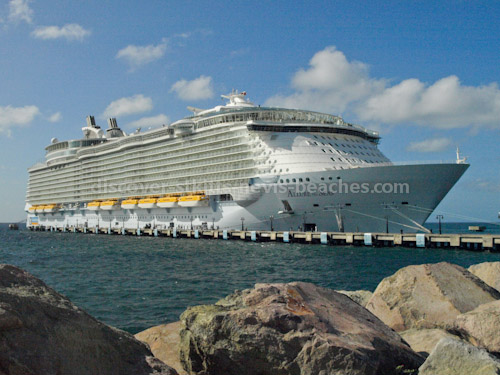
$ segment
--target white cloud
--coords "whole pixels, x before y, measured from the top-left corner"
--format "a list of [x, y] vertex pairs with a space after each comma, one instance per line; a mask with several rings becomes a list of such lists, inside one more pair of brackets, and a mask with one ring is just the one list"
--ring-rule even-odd
[[427, 139], [422, 141], [416, 142], [412, 142], [408, 145], [407, 150], [410, 151], [429, 153], [430, 152], [438, 152], [446, 150], [453, 142], [448, 138], [435, 138], [433, 139]]
[[399, 124], [413, 124], [441, 128], [452, 128], [472, 126], [500, 127], [500, 90], [497, 83], [480, 86], [463, 86], [457, 76], [444, 77], [429, 85], [417, 79], [406, 79], [399, 83], [391, 85], [389, 80], [384, 78], [380, 79], [371, 77], [366, 64], [347, 60], [344, 54], [333, 47], [328, 47], [313, 56], [308, 69], [301, 69], [294, 74], [291, 84], [294, 91], [290, 96], [277, 95], [268, 99], [266, 103], [268, 105], [310, 109], [333, 113], [351, 112], [361, 120], [374, 123]]
[[500, 91], [496, 82], [486, 86], [463, 86], [457, 76], [449, 76], [441, 79], [431, 85], [427, 85], [416, 79], [409, 79], [386, 89], [370, 98], [357, 111], [361, 119], [390, 123], [405, 123], [405, 122], [442, 128], [453, 128], [477, 125], [500, 126]]
[[29, 6], [30, 0], [10, 0], [9, 5], [9, 13], [8, 17], [9, 21], [14, 22], [18, 22], [23, 21], [29, 24], [31, 24], [33, 20], [33, 16], [34, 12]]
[[78, 41], [82, 41], [83, 39], [91, 34], [91, 31], [85, 29], [81, 26], [77, 24], [67, 24], [62, 27], [54, 26], [44, 26], [38, 27], [31, 33], [35, 38], [44, 40], [57, 39], [63, 38], [69, 41], [77, 40]]
[[159, 115], [150, 117], [144, 117], [138, 120], [132, 122], [126, 125], [127, 128], [135, 128], [142, 127], [140, 128], [157, 127], [169, 124], [170, 120], [169, 119], [166, 115], [162, 114]]
[[249, 47], [244, 47], [246, 48], [242, 48], [235, 50], [231, 51], [230, 53], [230, 57], [238, 57], [243, 56], [249, 54], [251, 50], [250, 49]]
[[292, 87], [296, 92], [289, 96], [278, 95], [266, 100], [268, 105], [310, 109], [335, 113], [343, 112], [350, 106], [369, 97], [384, 88], [385, 81], [370, 78], [367, 66], [360, 62], [349, 62], [343, 53], [334, 47], [327, 48], [315, 54], [310, 61], [310, 66], [308, 70], [301, 69], [295, 74], [292, 80]]
[[180, 80], [173, 84], [170, 91], [172, 92], [176, 92], [179, 97], [183, 100], [199, 100], [211, 98], [214, 96], [212, 85], [212, 79], [213, 78], [201, 75], [200, 77], [190, 81], [184, 80]]
[[11, 128], [18, 126], [24, 126], [30, 124], [40, 113], [38, 107], [34, 106], [15, 107], [9, 106], [4, 107], [0, 106], [0, 133], [7, 133], [7, 135], [11, 135]]
[[500, 181], [489, 178], [486, 179], [482, 178], [477, 178], [479, 179], [470, 180], [465, 182], [464, 185], [470, 190], [477, 192], [477, 190], [480, 190], [492, 193], [500, 193]]
[[111, 117], [117, 117], [124, 116], [146, 112], [151, 110], [153, 107], [152, 99], [139, 94], [134, 96], [121, 98], [110, 103], [105, 110], [102, 116], [108, 118]]
[[60, 112], [57, 112], [53, 114], [48, 118], [48, 121], [53, 123], [58, 122], [62, 119], [62, 116]]
[[166, 40], [163, 40], [161, 44], [155, 45], [140, 46], [130, 45], [122, 49], [117, 53], [116, 58], [123, 59], [130, 65], [131, 69], [134, 69], [138, 67], [159, 59], [164, 56], [167, 46]]

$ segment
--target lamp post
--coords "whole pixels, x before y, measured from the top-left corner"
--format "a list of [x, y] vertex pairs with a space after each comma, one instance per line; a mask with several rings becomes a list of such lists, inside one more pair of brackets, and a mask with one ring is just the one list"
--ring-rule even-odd
[[241, 227], [241, 231], [244, 231], [244, 222], [245, 218], [243, 217], [241, 217], [241, 221], [242, 223]]
[[389, 217], [387, 216], [385, 216], [386, 222], [386, 233], [389, 233]]
[[273, 222], [274, 216], [272, 215], [268, 218], [270, 218], [270, 230], [273, 231], [274, 231]]
[[442, 231], [441, 220], [445, 218], [444, 217], [443, 215], [437, 215], [436, 217], [438, 220], [438, 226], [439, 234], [442, 234]]

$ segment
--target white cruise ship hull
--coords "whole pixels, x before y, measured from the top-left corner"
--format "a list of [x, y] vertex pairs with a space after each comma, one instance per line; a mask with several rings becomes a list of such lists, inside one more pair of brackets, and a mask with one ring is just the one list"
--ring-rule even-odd
[[[181, 228], [200, 227], [226, 229], [241, 229], [242, 225], [247, 230], [303, 230], [365, 232], [412, 232], [419, 231], [426, 220], [467, 168], [468, 164], [425, 164], [421, 165], [391, 165], [286, 175], [289, 180], [310, 179], [305, 183], [274, 184], [260, 183], [257, 177], [254, 185], [241, 189], [241, 197], [247, 189], [253, 200], [218, 201], [211, 197], [206, 207], [162, 207], [140, 208], [132, 212], [117, 207], [111, 212], [78, 210], [69, 215], [61, 212], [49, 215], [28, 213], [28, 223], [37, 222], [39, 226], [77, 226], [123, 228], [135, 228], [150, 225], [157, 228], [176, 227]], [[369, 191], [355, 191], [357, 185], [366, 187]], [[310, 189], [305, 191], [306, 184]]]

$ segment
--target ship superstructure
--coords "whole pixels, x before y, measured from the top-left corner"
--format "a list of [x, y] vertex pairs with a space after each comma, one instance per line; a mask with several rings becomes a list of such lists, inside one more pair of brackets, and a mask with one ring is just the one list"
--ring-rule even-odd
[[227, 104], [206, 110], [188, 107], [194, 115], [156, 129], [125, 134], [118, 126], [115, 119], [108, 119], [109, 127], [104, 132], [89, 115], [82, 139], [66, 141], [53, 140], [46, 148], [46, 161], [30, 167], [27, 196], [28, 226], [76, 226], [121, 228], [162, 227], [217, 227], [221, 229], [244, 227], [251, 229], [355, 230], [370, 231], [418, 229], [468, 167], [464, 162], [443, 164], [395, 165], [378, 150], [379, 134], [359, 126], [345, 122], [341, 117], [310, 111], [256, 106], [246, 99], [246, 93], [233, 92], [225, 97]]

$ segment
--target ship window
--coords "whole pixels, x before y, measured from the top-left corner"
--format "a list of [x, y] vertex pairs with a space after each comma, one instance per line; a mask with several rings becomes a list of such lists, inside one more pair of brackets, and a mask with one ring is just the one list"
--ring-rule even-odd
[[295, 184], [296, 180], [295, 177], [294, 179], [293, 177], [292, 182], [294, 182]]
[[303, 182], [303, 179], [301, 178], [299, 178], [299, 182]]
[[291, 181], [288, 179], [286, 179], [286, 182], [289, 183]]
[[283, 183], [283, 179], [280, 179], [279, 182], [282, 183]]
[[313, 207], [319, 207], [319, 204], [313, 204]]
[[308, 183], [310, 180], [310, 178], [307, 177], [306, 180]]
[[324, 177], [321, 177], [321, 180], [324, 181], [325, 180]]

